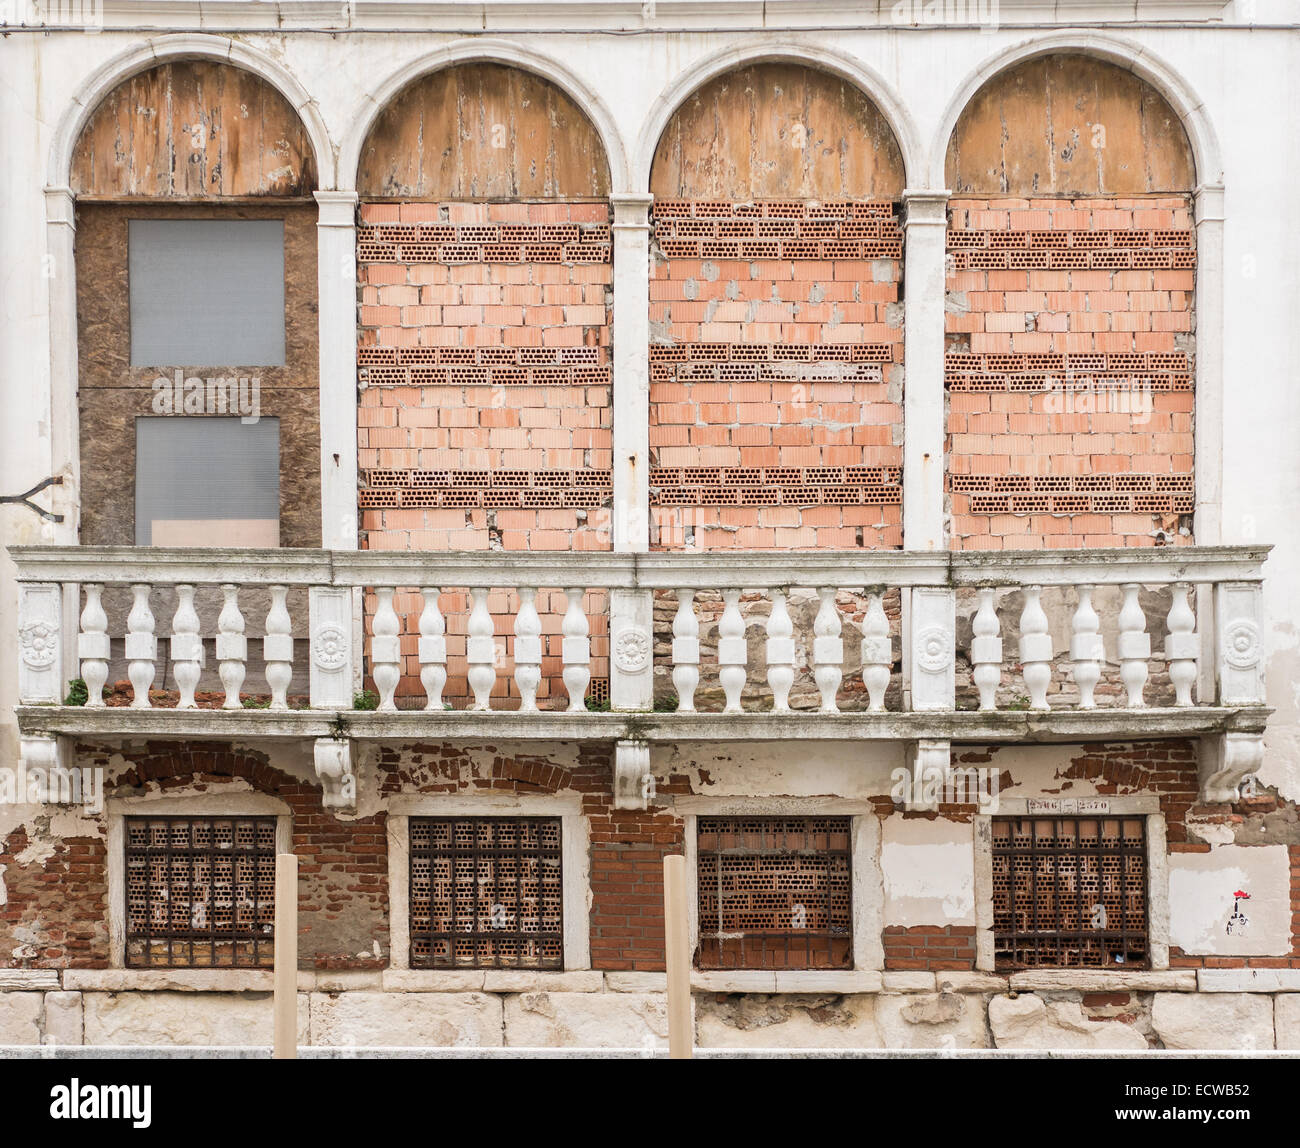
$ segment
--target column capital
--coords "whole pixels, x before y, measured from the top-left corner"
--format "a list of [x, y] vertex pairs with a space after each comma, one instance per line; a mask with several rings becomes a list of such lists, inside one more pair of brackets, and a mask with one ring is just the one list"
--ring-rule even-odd
[[610, 195], [610, 202], [613, 208], [614, 217], [613, 228], [618, 229], [645, 229], [649, 227], [648, 214], [654, 198], [651, 194], [632, 194]]
[[46, 186], [44, 190], [47, 224], [63, 224], [75, 230], [75, 195], [71, 188], [66, 186]]
[[906, 189], [901, 193], [905, 216], [904, 227], [919, 225], [946, 226], [947, 205], [951, 195], [950, 190]]
[[1202, 184], [1197, 187], [1194, 194], [1194, 215], [1196, 225], [1213, 222], [1221, 223], [1224, 219], [1224, 200], [1225, 190], [1222, 182], [1212, 184]]
[[318, 205], [319, 214], [318, 227], [345, 227], [350, 228], [355, 226], [355, 215], [359, 197], [356, 192], [334, 190], [322, 191], [318, 190], [313, 193]]

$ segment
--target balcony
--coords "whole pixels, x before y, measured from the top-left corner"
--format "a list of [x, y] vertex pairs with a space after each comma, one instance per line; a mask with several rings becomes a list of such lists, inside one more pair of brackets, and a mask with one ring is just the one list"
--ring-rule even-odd
[[[347, 808], [353, 742], [418, 740], [602, 741], [616, 744], [615, 788], [628, 785], [652, 744], [703, 741], [900, 739], [910, 744], [915, 761], [945, 762], [951, 742], [1071, 742], [1159, 736], [1203, 738], [1203, 794], [1222, 801], [1237, 779], [1252, 771], [1266, 720], [1260, 642], [1262, 570], [1268, 546], [1069, 551], [560, 554], [55, 547], [11, 547], [20, 586], [20, 729], [26, 753], [57, 754], [65, 736], [313, 739], [319, 774], [335, 807]], [[608, 712], [587, 708], [594, 639], [609, 646]], [[130, 703], [104, 704], [102, 688], [120, 674], [131, 682]], [[375, 710], [353, 708], [364, 672], [379, 700]], [[85, 705], [62, 704], [70, 678], [87, 683]], [[448, 681], [464, 682], [460, 703], [443, 701]], [[466, 609], [444, 614], [445, 602], [463, 602]]]

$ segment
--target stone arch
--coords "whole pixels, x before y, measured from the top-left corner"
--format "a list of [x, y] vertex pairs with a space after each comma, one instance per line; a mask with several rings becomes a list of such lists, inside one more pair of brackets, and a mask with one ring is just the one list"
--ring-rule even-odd
[[944, 182], [955, 194], [1066, 195], [1133, 195], [1192, 190], [1198, 181], [1198, 152], [1206, 153], [1206, 144], [1196, 147], [1193, 121], [1167, 98], [1166, 90], [1129, 63], [1064, 46], [1054, 51], [1041, 51], [983, 71], [967, 88], [962, 105], [950, 120], [944, 147]]
[[479, 59], [455, 64], [418, 76], [393, 95], [374, 118], [360, 148], [356, 188], [362, 197], [407, 199], [604, 198], [610, 194], [610, 166], [600, 131], [574, 99], [553, 80], [510, 63]]
[[774, 198], [839, 199], [848, 197], [899, 198], [906, 182], [903, 154], [891, 124], [868, 95], [851, 80], [803, 61], [769, 60], [748, 62], [710, 78], [685, 96], [668, 118], [658, 138], [650, 170], [650, 191], [659, 198], [718, 199]]
[[188, 38], [159, 56], [124, 58], [104, 68], [58, 131], [51, 160], [52, 186], [67, 185], [82, 198], [129, 198], [208, 199], [309, 196], [318, 184], [319, 156], [331, 157], [321, 124], [305, 94], [257, 66], [260, 60], [243, 52], [237, 60]]

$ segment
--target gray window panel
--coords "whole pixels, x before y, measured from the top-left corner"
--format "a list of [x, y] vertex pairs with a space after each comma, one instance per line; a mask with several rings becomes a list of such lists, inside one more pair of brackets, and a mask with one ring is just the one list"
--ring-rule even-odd
[[281, 220], [130, 220], [128, 226], [131, 365], [165, 367], [230, 366], [259, 367], [285, 364], [284, 226]]
[[[154, 522], [224, 521], [228, 523], [279, 522], [279, 419], [267, 417], [246, 425], [238, 418], [208, 417], [144, 417], [136, 419], [135, 533], [137, 545], [153, 545]], [[215, 534], [205, 544], [217, 546], [229, 544]]]

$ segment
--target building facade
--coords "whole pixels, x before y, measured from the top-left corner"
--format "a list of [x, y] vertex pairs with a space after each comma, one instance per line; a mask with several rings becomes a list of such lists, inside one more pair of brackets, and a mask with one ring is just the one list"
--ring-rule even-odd
[[5, 284], [0, 826], [0, 1044], [259, 1044], [269, 1042], [274, 855], [299, 855], [300, 1042], [313, 1045], [653, 1047], [665, 1043], [662, 857], [684, 852], [690, 876], [695, 1038], [704, 1047], [1288, 1049], [1300, 1046], [1300, 708], [1296, 693], [1296, 323], [1300, 234], [1289, 192], [1300, 166], [1293, 124], [1300, 24], [1286, 0], [936, 4], [487, 2], [104, 3], [10, 7], [1, 44]]

